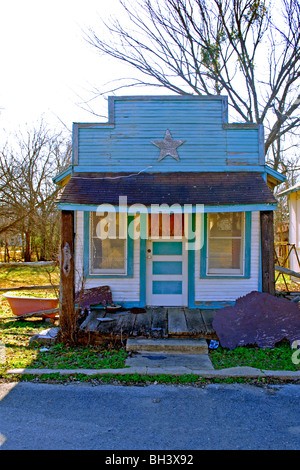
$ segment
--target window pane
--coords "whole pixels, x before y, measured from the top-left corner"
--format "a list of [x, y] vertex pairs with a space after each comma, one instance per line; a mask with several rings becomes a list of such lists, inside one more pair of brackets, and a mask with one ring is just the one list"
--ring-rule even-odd
[[208, 225], [209, 237], [241, 237], [242, 233], [242, 225], [243, 213], [217, 213], [213, 214], [209, 214]]
[[92, 213], [92, 236], [99, 238], [115, 238], [119, 237], [120, 233], [119, 218], [119, 213], [106, 213], [102, 216], [97, 216], [96, 213]]
[[148, 229], [149, 237], [153, 238], [168, 237], [172, 237], [181, 238], [184, 234], [184, 215], [180, 213], [163, 214], [161, 213], [154, 213], [149, 215], [148, 222], [149, 231]]
[[[97, 216], [96, 213], [92, 213], [91, 236], [91, 268], [93, 273], [102, 272], [108, 272], [125, 273], [126, 245], [126, 239], [119, 239], [120, 234], [119, 213], [106, 214], [103, 216]], [[96, 235], [104, 234], [105, 234], [104, 238]]]
[[208, 215], [208, 251], [207, 255], [208, 259], [207, 274], [243, 274], [243, 229], [244, 213], [216, 213]]
[[121, 270], [124, 269], [124, 256], [125, 240], [114, 240], [108, 239], [102, 240], [94, 237], [92, 248], [92, 266], [93, 270], [102, 269], [108, 270], [115, 269]]
[[208, 265], [208, 273], [212, 269], [236, 269], [241, 270], [241, 239], [209, 239]]

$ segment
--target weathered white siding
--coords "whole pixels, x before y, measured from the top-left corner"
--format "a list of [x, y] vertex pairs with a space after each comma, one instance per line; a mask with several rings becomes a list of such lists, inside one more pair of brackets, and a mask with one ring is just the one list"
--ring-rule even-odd
[[259, 282], [259, 253], [260, 245], [259, 236], [260, 232], [259, 227], [259, 212], [257, 211], [252, 213], [251, 238], [251, 264], [250, 279], [241, 279], [237, 278], [223, 279], [200, 279], [200, 252], [196, 253], [195, 272], [195, 301], [201, 302], [212, 301], [234, 301], [239, 297], [245, 295], [253, 290], [258, 290]]
[[[113, 276], [104, 278], [88, 278], [84, 280], [84, 287], [87, 288], [109, 285], [111, 289], [114, 301], [118, 302], [135, 301], [139, 301], [140, 284], [139, 280], [140, 276], [140, 261], [139, 251], [140, 245], [139, 240], [134, 240], [134, 262], [133, 277], [128, 278], [114, 277]], [[75, 250], [75, 284], [77, 290], [82, 285], [83, 273], [83, 211], [78, 211], [76, 214], [76, 227]]]

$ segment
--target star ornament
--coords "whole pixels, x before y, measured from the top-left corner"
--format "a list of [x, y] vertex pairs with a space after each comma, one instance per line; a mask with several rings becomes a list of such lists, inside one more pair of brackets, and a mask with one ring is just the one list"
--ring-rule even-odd
[[165, 134], [164, 140], [160, 141], [152, 141], [151, 143], [158, 147], [160, 149], [160, 153], [158, 161], [159, 162], [168, 155], [172, 157], [177, 161], [180, 161], [180, 159], [177, 152], [177, 148], [185, 142], [185, 140], [174, 140], [171, 135], [170, 130], [169, 132], [168, 128]]

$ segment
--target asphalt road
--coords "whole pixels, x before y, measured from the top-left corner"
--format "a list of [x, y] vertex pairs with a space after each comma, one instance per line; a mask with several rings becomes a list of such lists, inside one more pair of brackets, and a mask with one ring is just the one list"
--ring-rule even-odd
[[96, 386], [75, 384], [69, 385], [54, 385], [27, 383], [16, 384], [0, 384], [0, 450], [13, 450], [55, 450], [165, 450], [256, 449], [300, 449], [300, 420], [299, 409], [300, 385], [288, 385], [263, 388], [247, 385], [209, 385], [204, 388], [197, 388], [190, 386], [151, 385], [142, 387], [134, 386], [102, 385]]

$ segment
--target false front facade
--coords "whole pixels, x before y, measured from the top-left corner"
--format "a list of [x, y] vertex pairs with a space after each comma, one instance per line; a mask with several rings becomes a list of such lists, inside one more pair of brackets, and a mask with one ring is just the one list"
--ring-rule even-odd
[[223, 96], [180, 97], [176, 96], [145, 96], [141, 97], [109, 97], [109, 118], [107, 123], [76, 123], [73, 127], [73, 159], [71, 169], [56, 178], [56, 183], [63, 186], [57, 205], [62, 212], [62, 297], [69, 303], [81, 287], [87, 288], [109, 286], [112, 293], [113, 301], [127, 308], [151, 306], [185, 306], [191, 308], [221, 307], [254, 290], [274, 293], [273, 234], [273, 213], [277, 203], [270, 188], [282, 181], [282, 176], [265, 165], [263, 128], [259, 124], [228, 124], [227, 98]]

